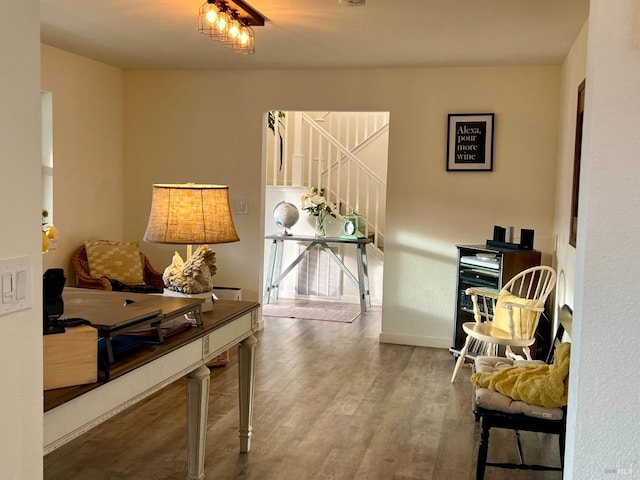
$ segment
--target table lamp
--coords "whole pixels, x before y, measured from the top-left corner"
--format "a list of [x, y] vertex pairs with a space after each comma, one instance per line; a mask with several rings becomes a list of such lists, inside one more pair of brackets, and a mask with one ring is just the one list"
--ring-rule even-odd
[[[165, 271], [163, 277], [166, 287], [165, 294], [174, 295], [196, 296], [211, 300], [212, 290], [211, 276], [215, 274], [215, 253], [206, 245], [239, 241], [231, 215], [227, 185], [209, 185], [189, 183], [185, 184], [153, 184], [152, 203], [147, 227], [144, 237], [145, 241], [158, 243], [187, 245], [187, 261], [183, 262], [177, 251], [172, 263]], [[194, 256], [192, 249], [192, 245], [200, 245]], [[212, 305], [205, 303], [203, 311], [210, 310]]]

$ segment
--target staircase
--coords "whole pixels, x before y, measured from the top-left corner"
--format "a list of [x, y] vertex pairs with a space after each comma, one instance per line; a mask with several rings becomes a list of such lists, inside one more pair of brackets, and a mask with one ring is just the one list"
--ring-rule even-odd
[[317, 186], [329, 201], [336, 204], [341, 215], [354, 210], [359, 214], [366, 216], [366, 235], [372, 239], [372, 246], [381, 254], [384, 247], [384, 224], [386, 197], [386, 173], [389, 115], [385, 112], [352, 113], [348, 112], [270, 112], [269, 126], [273, 133], [269, 146], [267, 170], [267, 185], [278, 186], [306, 187]]

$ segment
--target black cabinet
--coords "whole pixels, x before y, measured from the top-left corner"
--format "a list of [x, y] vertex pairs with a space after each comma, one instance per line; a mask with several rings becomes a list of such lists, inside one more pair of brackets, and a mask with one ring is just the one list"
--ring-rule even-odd
[[[534, 250], [519, 250], [496, 247], [465, 245], [458, 245], [456, 298], [455, 299], [455, 319], [453, 337], [453, 344], [450, 350], [457, 357], [464, 344], [466, 336], [462, 328], [462, 323], [474, 321], [471, 297], [465, 294], [465, 290], [470, 287], [479, 287], [493, 289], [497, 292], [512, 278], [521, 271], [541, 264], [541, 252]], [[471, 348], [469, 353], [473, 355]]]

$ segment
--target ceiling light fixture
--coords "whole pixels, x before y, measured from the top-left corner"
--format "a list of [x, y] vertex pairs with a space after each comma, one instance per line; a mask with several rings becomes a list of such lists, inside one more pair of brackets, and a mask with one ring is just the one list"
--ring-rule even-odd
[[252, 26], [263, 26], [265, 22], [263, 17], [242, 0], [207, 0], [199, 9], [198, 31], [219, 42], [224, 46], [231, 48], [233, 52], [241, 54], [255, 54], [255, 35]]
[[338, 0], [338, 4], [342, 6], [364, 6], [366, 1], [367, 0]]

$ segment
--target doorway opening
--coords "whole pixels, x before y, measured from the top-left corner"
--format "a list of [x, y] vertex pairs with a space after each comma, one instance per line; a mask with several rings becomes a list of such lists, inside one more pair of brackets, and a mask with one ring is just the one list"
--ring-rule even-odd
[[[367, 239], [365, 262], [368, 272], [368, 295], [372, 305], [381, 305], [384, 250], [389, 119], [389, 112], [319, 112], [274, 110], [267, 113], [265, 198], [265, 236], [270, 237], [290, 233], [295, 240], [280, 242], [281, 248], [274, 257], [272, 248], [276, 240], [265, 241], [263, 303], [286, 299], [288, 303], [318, 301], [357, 304], [361, 302], [362, 289], [352, 277], [358, 278], [362, 265], [361, 250], [352, 245], [330, 242], [331, 238], [348, 238], [349, 234]], [[305, 251], [316, 235], [318, 215], [310, 199], [323, 202], [332, 211], [324, 223], [328, 248]], [[281, 277], [275, 289], [269, 286], [269, 279]], [[356, 218], [357, 229], [350, 225], [343, 231], [347, 221]], [[298, 220], [289, 226], [296, 215]]]

